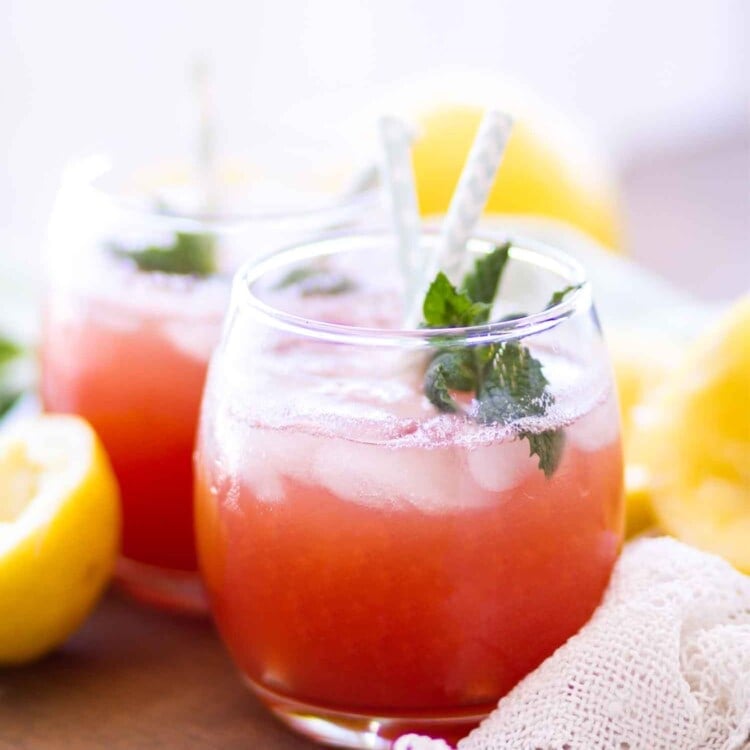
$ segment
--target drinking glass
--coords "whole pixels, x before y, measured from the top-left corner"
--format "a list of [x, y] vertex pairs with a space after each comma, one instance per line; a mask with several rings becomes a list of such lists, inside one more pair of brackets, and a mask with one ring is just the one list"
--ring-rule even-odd
[[[388, 233], [345, 232], [289, 247], [246, 266], [237, 274], [221, 343], [212, 360], [204, 396], [195, 457], [197, 541], [201, 568], [218, 628], [244, 680], [266, 706], [295, 730], [322, 742], [354, 748], [387, 748], [394, 737], [411, 730], [454, 741], [482, 719], [503, 695], [585, 623], [600, 601], [622, 542], [622, 464], [618, 410], [608, 357], [582, 267], [564, 254], [535, 242], [514, 238], [490, 323], [464, 328], [404, 328], [402, 283], [394, 240]], [[425, 396], [426, 374], [437, 353], [524, 354], [541, 365], [548, 393], [533, 413], [498, 422], [478, 419], [476, 397], [455, 391], [456, 412], [441, 411]], [[467, 267], [494, 249], [497, 239], [476, 237], [467, 244]], [[557, 450], [555, 461], [540, 460], [544, 441]], [[423, 234], [425, 252], [436, 247], [436, 234]]]
[[147, 602], [188, 611], [205, 611], [206, 606], [197, 571], [193, 525], [192, 455], [201, 394], [210, 353], [218, 340], [231, 286], [231, 274], [241, 262], [273, 244], [298, 240], [335, 227], [354, 225], [373, 217], [375, 197], [371, 189], [344, 193], [315, 192], [281, 180], [260, 187], [235, 165], [209, 202], [191, 183], [168, 173], [154, 177], [149, 169], [120, 171], [101, 157], [86, 157], [66, 172], [51, 219], [47, 257], [47, 281], [41, 350], [41, 395], [46, 410], [77, 413], [90, 421], [104, 442], [121, 487], [123, 518], [122, 557], [117, 578], [128, 591]]

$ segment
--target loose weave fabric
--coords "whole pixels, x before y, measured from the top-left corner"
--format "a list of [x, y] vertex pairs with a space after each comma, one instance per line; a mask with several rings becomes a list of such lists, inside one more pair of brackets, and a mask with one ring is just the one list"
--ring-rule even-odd
[[[585, 627], [503, 698], [495, 711], [458, 746], [458, 750], [750, 750], [750, 580], [719, 558], [667, 538], [638, 540], [625, 547], [602, 603]], [[406, 735], [397, 741], [394, 750], [445, 750], [446, 744]]]

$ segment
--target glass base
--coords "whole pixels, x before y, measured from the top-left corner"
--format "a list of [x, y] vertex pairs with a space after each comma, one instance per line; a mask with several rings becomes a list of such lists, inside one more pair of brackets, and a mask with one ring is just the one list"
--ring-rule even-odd
[[116, 572], [116, 580], [120, 588], [137, 600], [158, 608], [180, 613], [200, 616], [208, 614], [208, 600], [198, 572], [168, 569], [150, 565], [122, 557], [118, 561]]
[[294, 731], [323, 745], [356, 750], [389, 750], [396, 739], [405, 734], [414, 733], [444, 740], [453, 746], [473, 729], [495, 708], [494, 704], [483, 709], [476, 707], [457, 712], [445, 712], [437, 716], [422, 712], [394, 714], [364, 713], [341, 711], [309, 704], [294, 700], [263, 687], [243, 675], [243, 680], [259, 699], [277, 718]]

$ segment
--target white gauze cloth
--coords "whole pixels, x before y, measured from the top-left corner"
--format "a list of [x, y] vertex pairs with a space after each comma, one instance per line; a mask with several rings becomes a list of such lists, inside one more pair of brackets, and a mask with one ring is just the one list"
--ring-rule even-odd
[[[627, 545], [616, 567], [602, 603], [584, 628], [516, 686], [479, 727], [458, 743], [458, 750], [750, 750], [750, 580], [721, 559], [668, 538], [638, 540]], [[448, 750], [446, 743], [408, 735], [395, 742], [394, 750]]]

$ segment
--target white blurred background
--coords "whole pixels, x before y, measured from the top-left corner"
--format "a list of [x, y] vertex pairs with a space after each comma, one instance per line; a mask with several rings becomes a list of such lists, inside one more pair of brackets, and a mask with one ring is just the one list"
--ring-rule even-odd
[[186, 68], [196, 52], [210, 55], [217, 80], [216, 104], [226, 120], [282, 120], [311, 128], [333, 127], [401, 77], [445, 66], [473, 66], [515, 78], [595, 132], [615, 163], [626, 207], [626, 245], [635, 257], [705, 298], [727, 297], [747, 289], [750, 278], [750, 4], [742, 0], [484, 0], [257, 0], [241, 3], [234, 0], [0, 0], [0, 88], [3, 104], [0, 133], [6, 163], [0, 174], [0, 256], [31, 277], [37, 274], [39, 251], [61, 168], [71, 155], [102, 145], [127, 143], [134, 153], [146, 148], [188, 149]]

